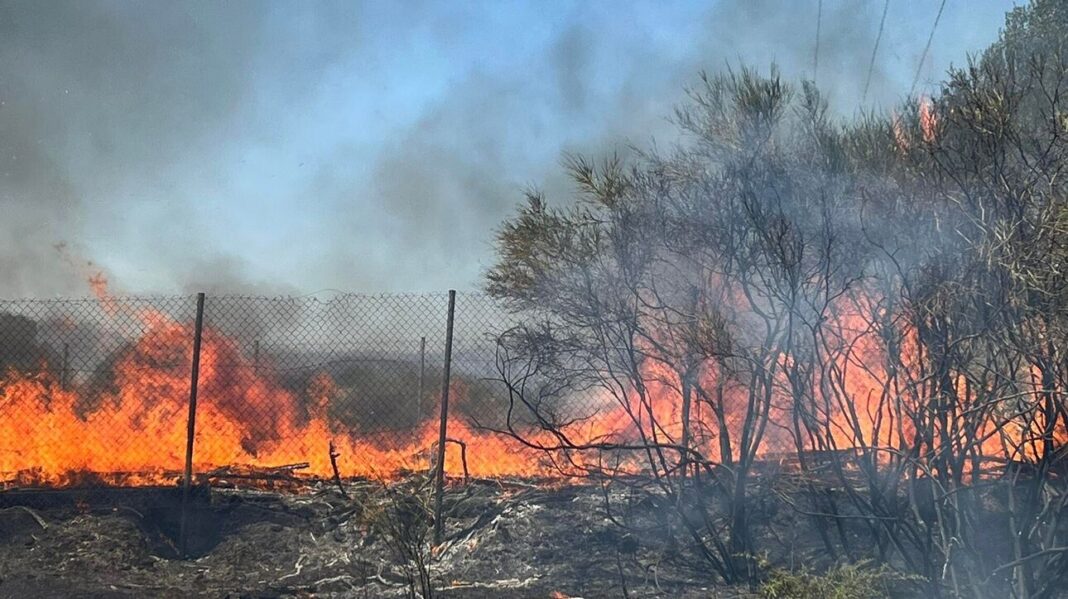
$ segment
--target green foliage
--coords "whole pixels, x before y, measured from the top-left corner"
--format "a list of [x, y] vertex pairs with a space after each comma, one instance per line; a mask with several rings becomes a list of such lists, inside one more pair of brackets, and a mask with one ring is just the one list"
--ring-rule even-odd
[[874, 568], [870, 562], [865, 561], [855, 564], [838, 565], [822, 574], [816, 574], [804, 569], [794, 572], [779, 569], [772, 572], [769, 578], [760, 588], [760, 596], [764, 599], [890, 599], [896, 597], [916, 596], [918, 578], [902, 574], [884, 566]]

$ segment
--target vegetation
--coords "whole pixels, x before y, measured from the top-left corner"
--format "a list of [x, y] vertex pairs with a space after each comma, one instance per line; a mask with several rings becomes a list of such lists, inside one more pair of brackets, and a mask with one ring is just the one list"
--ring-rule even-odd
[[[620, 459], [638, 460], [655, 483], [639, 488], [671, 511], [671, 528], [692, 555], [728, 582], [757, 580], [753, 490], [759, 458], [772, 444], [789, 447], [800, 463], [803, 501], [789, 506], [810, 518], [829, 556], [856, 560], [858, 543], [872, 548], [872, 558], [923, 578], [928, 596], [1051, 597], [1068, 577], [1068, 492], [1063, 485], [1068, 450], [1068, 199], [1062, 170], [1068, 165], [1065, 40], [1068, 2], [1041, 0], [1010, 13], [1002, 39], [966, 67], [951, 71], [938, 96], [909, 101], [891, 114], [837, 121], [814, 85], [786, 83], [773, 68], [766, 76], [748, 68], [703, 77], [674, 117], [685, 141], [669, 152], [635, 149], [633, 159], [569, 157], [566, 165], [579, 191], [573, 202], [557, 209], [536, 191], [499, 233], [497, 261], [486, 288], [527, 320], [499, 340], [498, 368], [510, 398], [509, 416], [536, 426], [505, 426], [519, 440], [569, 460], [591, 476], [633, 486], [617, 467]], [[611, 399], [626, 421], [613, 431], [582, 435], [587, 416], [571, 414], [570, 396], [590, 388]], [[665, 387], [674, 404], [669, 411], [660, 406]]]
[[410, 488], [382, 484], [383, 500], [368, 505], [362, 514], [363, 521], [374, 536], [378, 536], [393, 553], [394, 562], [399, 564], [407, 585], [407, 596], [411, 599], [431, 599], [434, 595], [434, 582], [431, 576], [430, 566], [433, 558], [431, 545], [433, 522], [431, 507], [431, 489], [426, 480], [416, 479], [406, 483]]
[[915, 585], [916, 580], [895, 572], [886, 567], [874, 567], [868, 562], [860, 562], [856, 564], [838, 565], [821, 575], [805, 570], [794, 572], [783, 570], [774, 570], [760, 588], [760, 596], [764, 599], [888, 599], [906, 596]]

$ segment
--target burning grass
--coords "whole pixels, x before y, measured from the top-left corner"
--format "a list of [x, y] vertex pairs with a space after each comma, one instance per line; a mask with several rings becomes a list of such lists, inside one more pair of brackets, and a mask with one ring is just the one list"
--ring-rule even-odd
[[[185, 448], [191, 327], [154, 313], [139, 313], [146, 332], [116, 355], [85, 385], [70, 384], [48, 361], [7, 370], [0, 379], [0, 403], [8, 416], [0, 419], [0, 477], [6, 487], [79, 485], [92, 482], [119, 485], [168, 483], [181, 468]], [[385, 478], [424, 466], [436, 440], [438, 423], [431, 418], [377, 432], [363, 428], [344, 412], [362, 408], [357, 381], [340, 384], [327, 372], [317, 372], [299, 382], [281, 378], [265, 357], [245, 355], [233, 340], [210, 328], [204, 333], [194, 468], [199, 473], [235, 466], [267, 468], [282, 464], [307, 463], [304, 473], [325, 478], [332, 474], [331, 446], [343, 475]], [[567, 475], [605, 468], [604, 455], [592, 456], [580, 449], [645, 445], [643, 421], [652, 422], [669, 445], [683, 436], [683, 393], [678, 374], [653, 362], [642, 376], [644, 390], [587, 395], [584, 402], [539, 413], [540, 422], [512, 422], [507, 389], [497, 389], [496, 402], [478, 419], [496, 429], [512, 428], [506, 436], [472, 427], [464, 417], [450, 422], [450, 437], [478, 450], [446, 453], [446, 470], [481, 477]], [[852, 375], [821, 384], [842, 386], [840, 399], [864, 404], [832, 406], [808, 416], [829, 433], [837, 450], [885, 448], [879, 459], [888, 459], [891, 451], [906, 448], [915, 434], [909, 406], [893, 406], [886, 393], [892, 378], [877, 365], [886, 363], [873, 332], [859, 315], [843, 314], [839, 354], [835, 367]], [[703, 389], [716, 389], [720, 396], [718, 408], [700, 400], [686, 419], [690, 446], [707, 460], [720, 462], [722, 438], [740, 436], [747, 390], [710, 371], [698, 375]], [[1000, 422], [992, 411], [986, 421], [953, 423], [957, 426], [981, 426], [983, 458], [1020, 459], [1039, 451], [1034, 443], [1023, 441], [1040, 420], [1023, 429], [1015, 422]], [[785, 374], [769, 404], [768, 439], [754, 449], [764, 459], [796, 443], [788, 432], [796, 415]], [[618, 450], [612, 469], [635, 474], [642, 470], [641, 459]], [[473, 386], [458, 379], [452, 387], [461, 407]], [[1066, 437], [1063, 423], [1052, 423], [1055, 437]], [[540, 449], [576, 450], [550, 456]], [[122, 304], [107, 298], [111, 310]], [[738, 459], [736, 446], [729, 461]]]

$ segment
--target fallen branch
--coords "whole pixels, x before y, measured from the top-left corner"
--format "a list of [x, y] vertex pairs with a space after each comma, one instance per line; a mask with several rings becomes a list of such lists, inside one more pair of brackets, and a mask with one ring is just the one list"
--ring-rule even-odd
[[379, 573], [367, 577], [367, 580], [377, 582], [386, 586], [397, 588], [401, 588], [409, 586], [408, 582], [395, 581], [391, 581], [384, 578], [379, 571]]
[[22, 510], [29, 514], [38, 524], [43, 529], [47, 529], [48, 525], [42, 517], [30, 508], [23, 506], [11, 506], [13, 507], [3, 508], [1, 511]]
[[489, 582], [471, 582], [455, 581], [446, 588], [453, 589], [517, 589], [530, 587], [542, 578], [538, 576], [522, 579], [515, 578], [498, 580]]
[[452, 438], [446, 438], [446, 442], [454, 443], [460, 446], [461, 450], [461, 460], [463, 468], [465, 485], [469, 482], [470, 478], [467, 460], [467, 446], [463, 441]]
[[298, 463], [265, 467], [244, 465], [228, 466], [214, 469], [202, 475], [202, 480], [220, 479], [262, 480], [269, 481], [306, 482], [308, 476], [299, 474], [294, 471], [310, 467], [308, 461]]
[[292, 573], [281, 577], [277, 579], [279, 581], [298, 576], [302, 572], [303, 568], [303, 562], [306, 556], [301, 554], [295, 564], [295, 571]]
[[271, 467], [267, 467], [266, 470], [279, 471], [286, 471], [291, 472], [295, 470], [304, 469], [308, 468], [310, 464], [307, 462], [299, 462], [301, 463], [296, 463]]

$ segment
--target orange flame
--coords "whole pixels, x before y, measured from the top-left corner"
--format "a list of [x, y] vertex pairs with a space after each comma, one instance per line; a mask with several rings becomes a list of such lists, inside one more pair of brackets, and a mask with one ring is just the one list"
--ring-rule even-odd
[[[0, 377], [0, 476], [15, 484], [71, 485], [91, 472], [124, 484], [149, 484], [173, 480], [184, 464], [191, 358], [192, 326], [143, 309], [136, 314], [146, 324], [143, 336], [113, 359], [107, 385], [67, 386], [46, 367], [29, 372], [10, 370]], [[378, 435], [362, 434], [331, 418], [330, 409], [346, 392], [325, 372], [317, 373], [298, 391], [282, 384], [270, 368], [256, 367], [226, 336], [211, 328], [203, 333], [194, 461], [197, 472], [237, 465], [265, 467], [308, 462], [307, 473], [327, 478], [332, 474], [331, 447], [335, 448], [341, 475], [387, 477], [402, 471], [428, 469], [439, 426], [432, 418], [407, 431]], [[873, 309], [863, 297], [852, 306], [839, 306], [826, 349], [834, 367], [809, 374], [808, 391], [818, 398], [803, 417], [829, 431], [836, 449], [905, 447], [913, 436], [907, 395], [893, 388], [885, 347], [862, 314]], [[649, 434], [665, 445], [679, 444], [684, 435], [679, 376], [663, 365], [647, 366], [645, 389], [616, 396], [599, 396], [596, 417], [567, 425], [566, 433], [576, 444], [639, 441]], [[542, 461], [544, 456], [504, 436], [476, 430], [457, 418], [449, 424], [449, 437], [466, 443], [467, 451], [447, 450], [445, 469], [454, 475], [466, 471], [475, 476], [551, 476], [560, 472]], [[693, 399], [688, 433], [691, 446], [711, 461], [724, 461], [719, 444], [724, 434], [738, 440], [747, 414], [748, 390], [709, 367], [699, 373], [702, 389], [716, 390], [719, 404], [706, 397]], [[784, 374], [776, 382], [762, 454], [794, 446], [792, 430], [799, 417]], [[993, 421], [981, 423], [981, 431], [990, 433], [981, 450], [1007, 457], [1006, 435], [1017, 445], [1031, 432], [1012, 422], [995, 431]], [[565, 467], [605, 467], [600, 457], [569, 451]], [[917, 356], [915, 334], [900, 331], [902, 355]], [[529, 433], [528, 442], [554, 447], [560, 440], [549, 433]], [[101, 285], [104, 310], [115, 315], [129, 309], [107, 295]], [[625, 461], [612, 466], [624, 472], [639, 472], [641, 464]], [[464, 385], [456, 381], [450, 389], [463, 401]], [[957, 396], [968, 396], [963, 379], [957, 378]], [[778, 367], [781, 372], [793, 365], [787, 356]], [[1062, 423], [1056, 433], [1062, 442], [1068, 438]], [[1038, 455], [1034, 449], [1015, 459]], [[1028, 426], [1044, 427], [1042, 419]]]
[[933, 103], [929, 97], [924, 96], [920, 98], [919, 107], [919, 121], [922, 138], [924, 142], [930, 144], [934, 142], [937, 136], [938, 116], [935, 111]]
[[[926, 96], [921, 96], [918, 101], [918, 122], [920, 137], [925, 144], [932, 144], [937, 140], [939, 123], [939, 117], [932, 100]], [[905, 154], [913, 146], [912, 137], [906, 129], [899, 114], [895, 111], [891, 113], [891, 131], [895, 145], [900, 153]]]
[[891, 116], [891, 130], [896, 147], [901, 154], [906, 154], [911, 146], [909, 139], [904, 130], [900, 116], [895, 111]]

